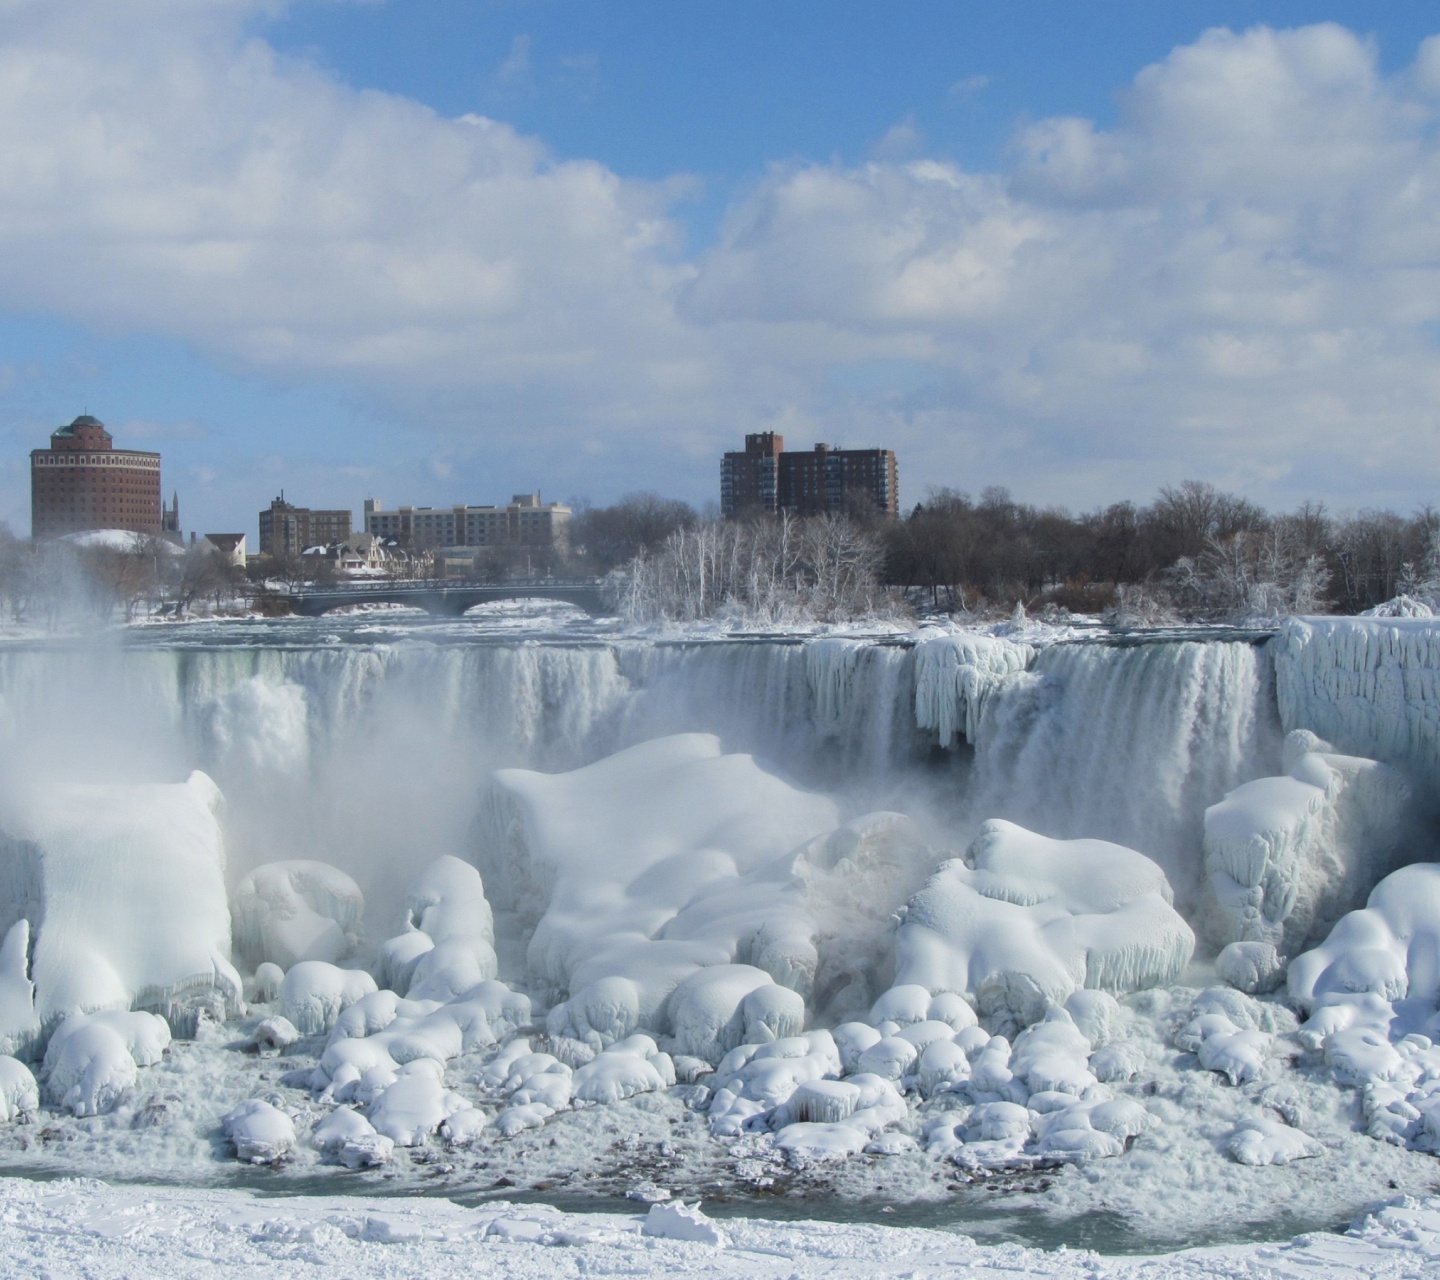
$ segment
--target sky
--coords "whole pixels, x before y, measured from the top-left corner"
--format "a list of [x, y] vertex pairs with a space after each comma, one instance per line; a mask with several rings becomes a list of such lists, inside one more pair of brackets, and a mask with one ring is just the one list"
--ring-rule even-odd
[[1024, 501], [1088, 509], [1198, 477], [1278, 510], [1316, 499], [1337, 511], [1430, 503], [1440, 494], [1440, 18], [1418, 3], [903, 1], [811, 3], [501, 0], [0, 0], [0, 520], [29, 531], [28, 451], [82, 411], [104, 419], [120, 447], [159, 449], [187, 530], [255, 532], [256, 512], [278, 493], [304, 506], [493, 503], [520, 492], [603, 503], [644, 488], [703, 504], [718, 498], [719, 455], [751, 431], [898, 451], [902, 506], [934, 488], [1005, 486]]

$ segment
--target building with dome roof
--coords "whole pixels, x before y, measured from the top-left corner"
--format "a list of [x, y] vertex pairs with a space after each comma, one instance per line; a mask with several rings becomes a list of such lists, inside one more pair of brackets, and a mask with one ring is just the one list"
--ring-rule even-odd
[[49, 448], [32, 450], [32, 538], [39, 539], [85, 530], [114, 529], [153, 534], [178, 534], [178, 499], [173, 509], [165, 509], [161, 494], [161, 456], [156, 452], [114, 449], [111, 435], [99, 420], [85, 413], [52, 433]]

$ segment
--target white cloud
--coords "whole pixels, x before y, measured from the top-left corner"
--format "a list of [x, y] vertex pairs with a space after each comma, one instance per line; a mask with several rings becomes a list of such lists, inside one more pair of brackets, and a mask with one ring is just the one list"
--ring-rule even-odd
[[1085, 505], [1199, 474], [1281, 503], [1309, 492], [1343, 501], [1412, 501], [1435, 490], [1440, 358], [1426, 326], [1440, 317], [1440, 43], [1427, 41], [1412, 68], [1386, 79], [1369, 44], [1340, 27], [1208, 33], [1135, 77], [1113, 130], [1079, 119], [1038, 120], [1017, 135], [1011, 171], [973, 174], [942, 158], [916, 158], [913, 122], [868, 164], [777, 167], [731, 210], [717, 245], [687, 261], [671, 208], [683, 185], [630, 182], [595, 161], [556, 161], [541, 143], [489, 118], [446, 119], [402, 97], [354, 90], [244, 34], [266, 2], [0, 0], [0, 309], [61, 316], [111, 331], [178, 335], [231, 367], [336, 383], [410, 425], [434, 428], [436, 458], [523, 448], [526, 458], [605, 457], [630, 488], [712, 478], [714, 454], [761, 424], [899, 449], [907, 499], [929, 483], [1008, 484], [1020, 495]]

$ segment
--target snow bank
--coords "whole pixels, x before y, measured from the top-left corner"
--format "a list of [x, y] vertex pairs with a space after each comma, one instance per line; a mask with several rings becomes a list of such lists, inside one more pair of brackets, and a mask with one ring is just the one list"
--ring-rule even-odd
[[358, 942], [364, 911], [364, 897], [353, 879], [335, 867], [317, 861], [299, 860], [269, 863], [255, 869], [238, 884], [232, 900], [235, 945], [241, 959], [254, 968], [269, 961], [286, 970], [303, 961], [339, 962], [351, 953]]
[[931, 993], [962, 992], [996, 1025], [1024, 1027], [1082, 986], [1120, 994], [1175, 982], [1193, 953], [1194, 935], [1172, 907], [1169, 885], [1159, 867], [1140, 853], [1101, 841], [1056, 841], [998, 819], [983, 823], [964, 861], [948, 861], [910, 902], [897, 936], [897, 986], [917, 986]]
[[[217, 787], [204, 773], [194, 772], [183, 785], [43, 786], [27, 790], [0, 820], [0, 862], [6, 891], [0, 901], [0, 924], [7, 932], [0, 954], [0, 1042], [13, 1051], [33, 1052], [43, 1032], [70, 1014], [104, 1009], [155, 1008], [182, 1025], [202, 1006], [222, 1019], [240, 1011], [241, 982], [230, 962], [230, 916], [225, 893], [225, 855], [217, 816], [224, 803]], [[27, 943], [33, 955], [26, 969]]]
[[1398, 771], [1372, 760], [1336, 754], [1312, 733], [1299, 729], [1287, 736], [1285, 747], [1286, 776], [1258, 779], [1241, 785], [1205, 812], [1204, 855], [1208, 896], [1204, 926], [1217, 943], [1254, 942], [1270, 944], [1284, 957], [1322, 939], [1340, 916], [1360, 905], [1373, 885], [1398, 862], [1410, 830], [1412, 800], [1409, 786]]
[[1298, 618], [1286, 620], [1274, 642], [1277, 692], [1284, 727], [1309, 729], [1341, 751], [1406, 769], [1415, 785], [1426, 787], [1433, 802], [1440, 773], [1440, 621], [1430, 618]]
[[[654, 1217], [562, 1212], [549, 1205], [494, 1202], [465, 1206], [440, 1196], [346, 1195], [257, 1198], [248, 1190], [15, 1179], [0, 1179], [0, 1252], [38, 1271], [105, 1279], [179, 1273], [202, 1280], [241, 1273], [293, 1276], [327, 1270], [346, 1277], [412, 1275], [434, 1280], [557, 1280], [584, 1272], [645, 1278], [703, 1274], [709, 1280], [867, 1280], [899, 1274], [962, 1276], [978, 1280], [1210, 1280], [1217, 1275], [1308, 1276], [1330, 1280], [1391, 1280], [1428, 1274], [1440, 1263], [1440, 1199], [1402, 1197], [1365, 1213], [1345, 1232], [1310, 1231], [1286, 1243], [1249, 1244], [1161, 1253], [1151, 1246], [1142, 1257], [1101, 1256], [1089, 1249], [1028, 1248], [1014, 1243], [983, 1244], [949, 1231], [845, 1221], [816, 1222], [727, 1216], [722, 1229], [690, 1205]], [[731, 1249], [719, 1249], [709, 1230], [728, 1239]]]
[[915, 716], [917, 727], [934, 732], [939, 745], [948, 746], [958, 734], [973, 745], [979, 740], [980, 724], [988, 699], [1005, 679], [1028, 668], [1037, 651], [1031, 646], [992, 636], [956, 634], [923, 639], [914, 649], [915, 673]]

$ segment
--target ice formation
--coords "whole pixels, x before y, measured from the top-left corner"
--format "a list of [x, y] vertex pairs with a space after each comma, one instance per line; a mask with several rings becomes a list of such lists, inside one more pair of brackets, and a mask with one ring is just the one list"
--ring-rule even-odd
[[201, 1006], [223, 1019], [239, 1011], [241, 980], [230, 962], [230, 915], [225, 893], [225, 854], [218, 817], [224, 801], [213, 781], [196, 771], [184, 784], [120, 785], [45, 785], [26, 790], [5, 815], [0, 843], [5, 889], [0, 899], [0, 926], [7, 931], [0, 952], [0, 1046], [28, 1054], [37, 1051], [44, 1035], [69, 1014], [108, 1009], [153, 1008], [183, 1023]]
[[714, 1062], [742, 1040], [783, 1038], [804, 1026], [806, 997], [863, 1005], [870, 998], [867, 984], [893, 912], [934, 859], [911, 823], [897, 815], [873, 815], [841, 827], [833, 801], [796, 790], [741, 755], [724, 755], [713, 736], [686, 735], [647, 742], [573, 773], [553, 777], [510, 769], [498, 773], [490, 807], [489, 883], [522, 919], [535, 921], [527, 953], [531, 977], [560, 998], [548, 1017], [551, 1034], [604, 1045], [643, 1029], [674, 1035], [680, 1053]]
[[1285, 620], [1273, 645], [1279, 710], [1286, 729], [1308, 728], [1342, 752], [1387, 763], [1404, 769], [1435, 798], [1440, 785], [1440, 628], [1432, 618], [1294, 618]]
[[365, 902], [359, 886], [346, 873], [319, 861], [297, 860], [265, 864], [248, 874], [238, 885], [231, 901], [234, 937], [237, 954], [252, 967], [269, 962], [287, 970], [301, 961], [339, 962], [351, 953], [358, 941]]
[[48, 1099], [78, 1116], [94, 1116], [111, 1110], [136, 1082], [139, 1069], [159, 1062], [172, 1037], [165, 1019], [147, 1012], [109, 1011], [69, 1016], [51, 1035], [45, 1054], [42, 1074]]
[[923, 639], [915, 648], [915, 719], [919, 729], [932, 731], [941, 746], [947, 745], [958, 735], [973, 744], [979, 740], [981, 719], [990, 698], [1006, 678], [1026, 670], [1037, 653], [1032, 646], [997, 637], [959, 634]]
[[308, 960], [294, 965], [286, 974], [280, 990], [280, 1001], [286, 1019], [304, 1036], [329, 1031], [343, 1011], [377, 990], [374, 980], [367, 971], [341, 969], [324, 961]]
[[497, 975], [493, 920], [480, 875], [474, 867], [448, 854], [434, 861], [415, 882], [409, 894], [404, 932], [386, 942], [381, 949], [380, 977], [384, 984], [413, 998], [448, 1000]]
[[1087, 987], [1119, 994], [1175, 982], [1193, 954], [1194, 934], [1171, 906], [1171, 893], [1163, 871], [1140, 853], [1101, 841], [1056, 841], [999, 820], [983, 823], [964, 860], [948, 861], [910, 902], [896, 940], [898, 985], [965, 994], [985, 1016], [1002, 1025], [1027, 1026], [1077, 989]]
[[272, 1164], [284, 1158], [295, 1144], [296, 1134], [293, 1122], [287, 1114], [268, 1100], [256, 1098], [242, 1103], [223, 1117], [222, 1124], [225, 1133], [234, 1145], [238, 1159], [253, 1164]]
[[1359, 906], [1372, 886], [1398, 863], [1409, 832], [1412, 799], [1409, 786], [1399, 771], [1375, 761], [1336, 754], [1311, 732], [1297, 729], [1287, 736], [1284, 756], [1286, 776], [1256, 779], [1233, 790], [1205, 813], [1204, 854], [1210, 903], [1206, 924], [1216, 943], [1268, 943], [1286, 957], [1322, 939], [1342, 914]]

